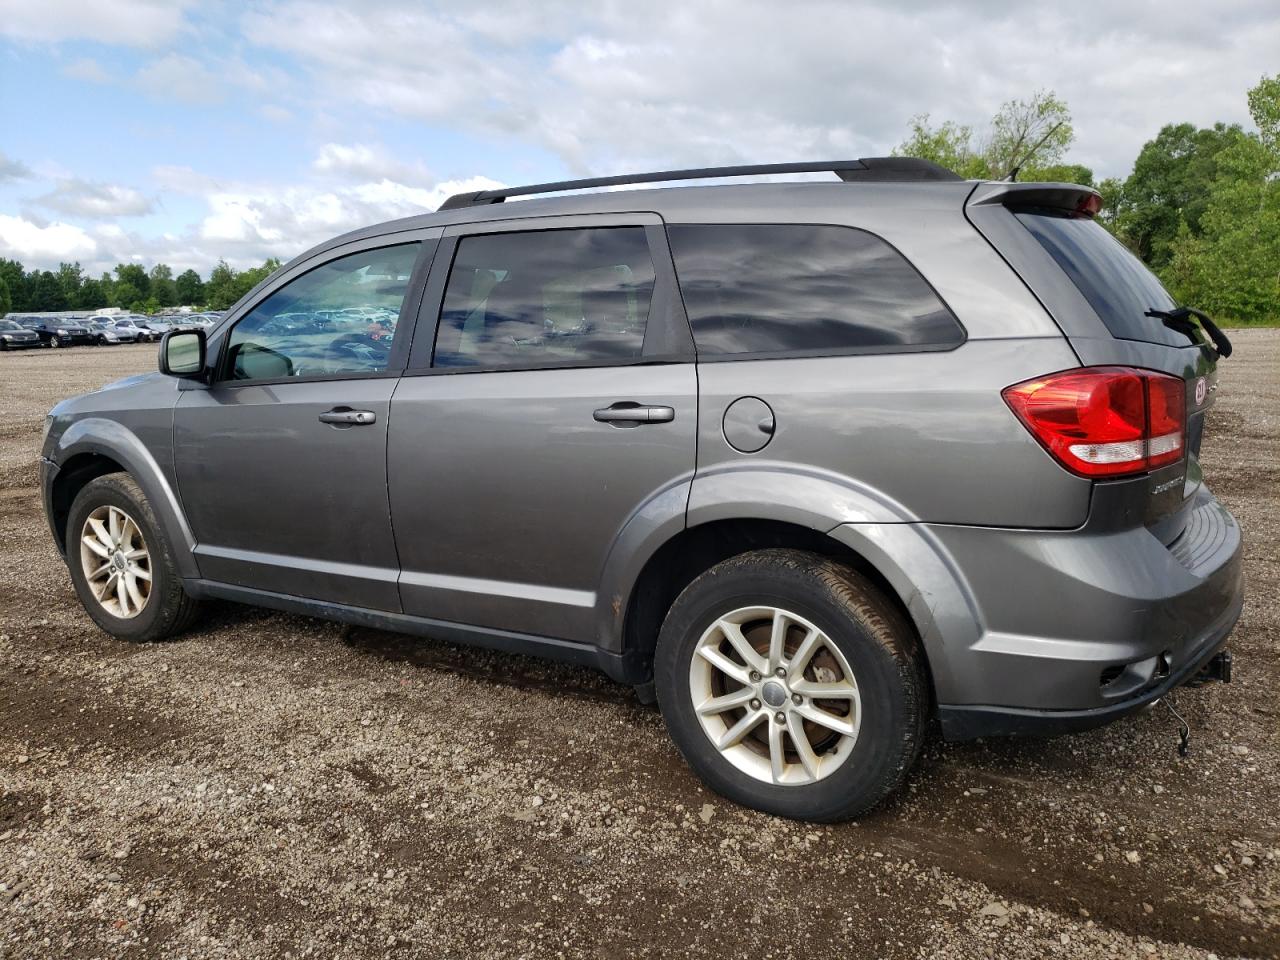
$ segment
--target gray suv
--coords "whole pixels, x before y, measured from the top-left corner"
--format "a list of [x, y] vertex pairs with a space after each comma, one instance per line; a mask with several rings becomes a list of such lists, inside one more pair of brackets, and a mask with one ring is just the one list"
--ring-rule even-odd
[[[456, 195], [437, 212], [360, 230], [314, 248], [268, 277], [211, 329], [168, 333], [159, 370], [60, 403], [50, 415], [41, 468], [48, 523], [88, 614], [112, 636], [157, 641], [189, 626], [208, 597], [592, 665], [658, 703], [679, 750], [710, 787], [742, 803], [784, 816], [831, 821], [868, 810], [904, 783], [932, 721], [947, 739], [1074, 730], [1106, 723], [1193, 679], [1227, 677], [1225, 642], [1242, 608], [1241, 539], [1236, 522], [1204, 485], [1197, 454], [1228, 342], [1206, 316], [1176, 305], [1155, 278], [1093, 219], [1099, 195], [1072, 185], [964, 181], [924, 160], [888, 159], [680, 171]], [[824, 170], [839, 181], [701, 185], [503, 201], [588, 187]]]

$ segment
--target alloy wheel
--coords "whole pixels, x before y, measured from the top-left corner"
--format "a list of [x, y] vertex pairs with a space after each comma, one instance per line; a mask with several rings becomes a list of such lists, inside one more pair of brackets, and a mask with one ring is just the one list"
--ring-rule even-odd
[[152, 583], [152, 569], [149, 551], [140, 528], [136, 521], [123, 510], [113, 505], [102, 505], [91, 512], [86, 519], [81, 532], [81, 559], [83, 571], [90, 590], [106, 612], [117, 618], [130, 619], [141, 613], [150, 599]]
[[754, 606], [725, 613], [708, 627], [695, 647], [689, 670], [690, 696], [702, 730], [720, 754], [742, 772], [769, 784], [802, 785], [826, 778], [846, 762], [857, 739], [861, 723], [861, 702], [857, 681], [844, 655], [820, 628], [797, 614], [774, 606]]

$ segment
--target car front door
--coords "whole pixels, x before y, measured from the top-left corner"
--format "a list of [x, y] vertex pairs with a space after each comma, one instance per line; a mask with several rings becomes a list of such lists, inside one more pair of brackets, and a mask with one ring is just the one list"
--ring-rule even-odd
[[398, 565], [387, 500], [386, 447], [390, 400], [407, 355], [413, 323], [401, 319], [416, 315], [424, 277], [439, 236], [438, 229], [349, 245], [298, 265], [271, 286], [210, 343], [216, 371], [208, 389], [185, 389], [176, 406], [173, 431], [176, 472], [183, 505], [197, 543], [196, 556], [202, 578], [264, 591], [388, 611], [399, 611]]
[[594, 642], [601, 619], [623, 599], [599, 596], [608, 553], [630, 521], [682, 524], [695, 460], [697, 384], [691, 337], [680, 303], [660, 218], [651, 213], [618, 216], [535, 219], [449, 228], [435, 258], [409, 366], [392, 403], [388, 458], [392, 514], [402, 570], [401, 593], [405, 614], [563, 640]]

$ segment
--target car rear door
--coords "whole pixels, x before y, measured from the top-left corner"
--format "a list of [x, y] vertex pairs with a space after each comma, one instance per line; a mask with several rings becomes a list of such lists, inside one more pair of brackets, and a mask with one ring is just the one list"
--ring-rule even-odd
[[525, 219], [448, 228], [427, 287], [409, 366], [392, 402], [388, 462], [391, 509], [402, 572], [400, 586], [404, 613], [525, 634], [584, 642], [596, 640], [598, 622], [624, 598], [600, 596], [601, 578], [611, 549], [630, 522], [683, 522], [695, 459], [697, 379], [692, 347], [660, 219], [654, 213]]
[[[387, 499], [386, 442], [391, 397], [406, 358], [425, 275], [439, 235], [438, 228], [345, 245], [299, 265], [271, 285], [210, 343], [210, 353], [216, 357], [216, 375], [208, 389], [184, 389], [175, 410], [173, 429], [175, 464], [184, 509], [197, 542], [196, 559], [204, 579], [283, 594], [387, 611], [399, 611], [398, 564]], [[373, 321], [357, 312], [369, 306], [381, 311]]]

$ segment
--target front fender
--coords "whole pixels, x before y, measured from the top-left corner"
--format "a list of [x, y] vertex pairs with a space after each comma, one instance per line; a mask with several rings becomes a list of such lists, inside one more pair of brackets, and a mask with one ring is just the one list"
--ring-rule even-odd
[[195, 539], [186, 518], [176, 491], [152, 453], [139, 437], [118, 421], [99, 417], [85, 417], [70, 424], [52, 444], [46, 455], [61, 467], [66, 465], [72, 458], [84, 454], [104, 456], [120, 464], [131, 476], [146, 496], [167, 540], [168, 547], [182, 577], [194, 579], [200, 577], [194, 557]]

